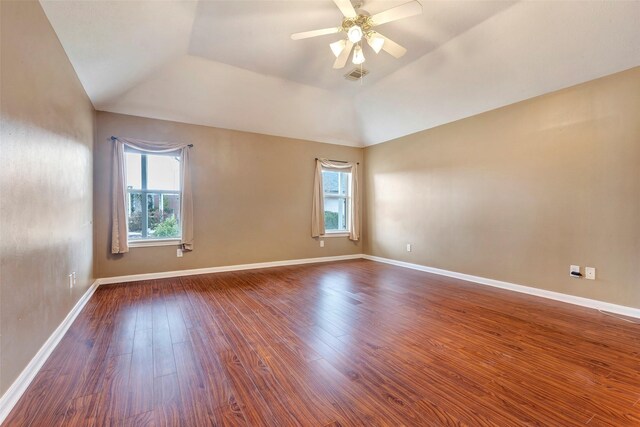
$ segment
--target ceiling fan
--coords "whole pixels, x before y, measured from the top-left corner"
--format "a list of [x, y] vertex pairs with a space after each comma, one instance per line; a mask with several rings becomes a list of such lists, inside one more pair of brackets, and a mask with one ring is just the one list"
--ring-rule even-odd
[[342, 32], [346, 33], [347, 38], [330, 44], [331, 49], [336, 58], [333, 68], [340, 69], [345, 66], [353, 49], [352, 62], [357, 65], [362, 64], [365, 60], [361, 44], [363, 37], [376, 54], [383, 50], [396, 58], [400, 58], [406, 53], [406, 49], [374, 30], [376, 26], [408, 17], [422, 14], [422, 4], [415, 0], [373, 15], [361, 9], [359, 4], [357, 12], [350, 0], [333, 0], [344, 16], [341, 26], [297, 33], [291, 35], [292, 40], [297, 40]]

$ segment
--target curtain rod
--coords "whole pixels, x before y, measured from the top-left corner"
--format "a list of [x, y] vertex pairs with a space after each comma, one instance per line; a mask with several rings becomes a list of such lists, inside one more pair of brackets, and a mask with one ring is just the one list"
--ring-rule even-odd
[[[351, 162], [338, 160], [326, 159], [332, 162], [341, 163], [349, 163]], [[319, 160], [319, 158], [315, 158], [315, 160]], [[359, 165], [359, 162], [357, 162], [355, 163]]]
[[[111, 141], [114, 141], [118, 139], [117, 137], [113, 136], [110, 137]], [[188, 144], [188, 147], [193, 147], [193, 144]]]

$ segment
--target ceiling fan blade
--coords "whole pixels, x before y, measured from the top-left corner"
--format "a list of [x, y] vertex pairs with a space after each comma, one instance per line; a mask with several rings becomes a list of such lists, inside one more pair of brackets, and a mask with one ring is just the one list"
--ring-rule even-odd
[[379, 25], [405, 18], [421, 14], [422, 12], [422, 5], [416, 0], [404, 4], [387, 10], [371, 16], [374, 25]]
[[341, 31], [341, 29], [337, 27], [332, 28], [328, 28], [322, 29], [303, 32], [291, 34], [291, 40], [297, 40], [309, 38], [319, 36], [337, 33]]
[[350, 0], [333, 0], [336, 5], [340, 10], [345, 17], [348, 18], [354, 18], [358, 15], [357, 14]]
[[351, 52], [353, 47], [353, 43], [347, 40], [346, 43], [345, 47], [335, 61], [333, 67], [335, 69], [339, 69], [344, 68], [346, 64]]
[[393, 56], [398, 59], [405, 55], [407, 49], [398, 44], [379, 33], [376, 33], [376, 35], [384, 39], [384, 44], [382, 45], [382, 49]]

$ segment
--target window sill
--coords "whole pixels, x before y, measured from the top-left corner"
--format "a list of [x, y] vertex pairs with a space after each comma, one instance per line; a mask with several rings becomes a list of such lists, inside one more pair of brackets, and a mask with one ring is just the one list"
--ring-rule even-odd
[[326, 232], [325, 234], [320, 237], [324, 238], [343, 237], [349, 237], [350, 233], [348, 232]]
[[160, 239], [156, 240], [149, 240], [129, 241], [129, 248], [145, 247], [166, 246], [176, 246], [180, 245], [180, 239]]

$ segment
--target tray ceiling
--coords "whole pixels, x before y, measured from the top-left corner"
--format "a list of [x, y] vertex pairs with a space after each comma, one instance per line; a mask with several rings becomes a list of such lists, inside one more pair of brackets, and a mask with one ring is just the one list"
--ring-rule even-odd
[[[488, 1], [425, 1], [423, 15], [380, 26], [380, 32], [409, 49], [406, 56], [397, 61], [383, 52], [378, 55], [367, 49], [365, 67], [371, 73], [361, 82], [349, 82], [341, 76], [351, 69], [332, 70], [333, 58], [327, 44], [340, 38], [335, 35], [296, 41], [289, 39], [290, 33], [338, 25], [342, 16], [331, 0], [269, 1], [94, 1], [41, 0], [44, 9], [96, 109], [155, 118], [348, 145], [371, 145], [629, 68], [640, 65], [640, 2]], [[368, 0], [363, 8], [373, 14], [405, 2], [394, 0]]]

